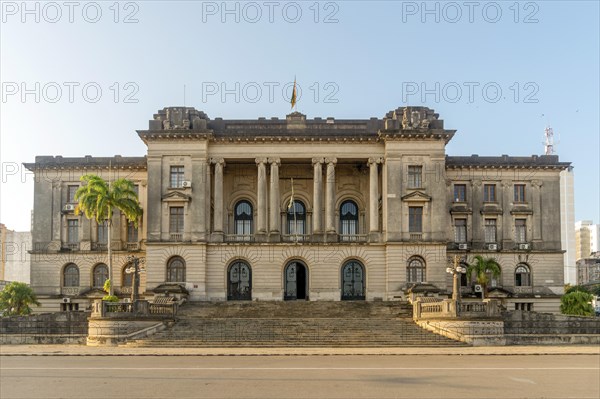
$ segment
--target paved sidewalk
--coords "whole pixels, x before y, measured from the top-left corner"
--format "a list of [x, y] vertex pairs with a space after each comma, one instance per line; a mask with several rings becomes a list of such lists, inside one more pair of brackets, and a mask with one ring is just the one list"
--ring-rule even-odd
[[79, 345], [0, 345], [0, 356], [295, 356], [358, 355], [496, 355], [500, 356], [511, 355], [600, 355], [600, 347], [596, 346], [573, 345], [567, 346], [506, 346], [484, 347], [436, 348], [427, 347], [371, 348], [144, 348], [122, 347], [91, 347]]

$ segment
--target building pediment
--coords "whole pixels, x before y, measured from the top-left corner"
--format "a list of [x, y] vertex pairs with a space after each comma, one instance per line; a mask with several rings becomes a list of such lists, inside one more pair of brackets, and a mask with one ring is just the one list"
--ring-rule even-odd
[[103, 297], [107, 295], [107, 293], [103, 290], [99, 288], [92, 288], [86, 291], [85, 291], [80, 294], [81, 297], [98, 299]]
[[493, 287], [488, 290], [488, 297], [491, 298], [509, 298], [513, 296], [513, 293], [510, 291], [500, 287]]
[[428, 195], [420, 191], [414, 191], [402, 197], [402, 201], [407, 202], [429, 202], [433, 199]]
[[191, 196], [184, 193], [178, 190], [174, 190], [169, 192], [162, 197], [162, 201], [165, 202], [188, 202], [191, 200]]

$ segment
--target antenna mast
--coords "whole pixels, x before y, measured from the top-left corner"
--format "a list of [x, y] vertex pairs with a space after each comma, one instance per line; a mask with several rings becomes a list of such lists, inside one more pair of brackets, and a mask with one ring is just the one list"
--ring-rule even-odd
[[545, 139], [545, 155], [553, 155], [555, 154], [554, 141], [554, 136], [553, 129], [549, 126], [545, 128], [545, 135], [544, 133]]

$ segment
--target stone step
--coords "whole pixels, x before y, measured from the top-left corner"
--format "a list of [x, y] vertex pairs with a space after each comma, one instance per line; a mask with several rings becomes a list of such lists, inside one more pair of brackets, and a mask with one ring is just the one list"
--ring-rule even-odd
[[144, 339], [129, 342], [126, 346], [145, 347], [362, 347], [386, 347], [421, 346], [428, 347], [451, 346], [465, 346], [466, 344], [434, 334], [417, 326], [411, 319], [412, 309], [408, 304], [397, 302], [376, 302], [356, 301], [340, 302], [280, 301], [266, 302], [211, 302], [187, 303], [180, 308], [176, 324], [171, 328]]
[[181, 309], [178, 316], [183, 319], [188, 318], [207, 318], [222, 317], [245, 318], [294, 318], [310, 316], [314, 318], [347, 317], [360, 316], [374, 318], [391, 318], [401, 316], [412, 317], [412, 308], [406, 304], [399, 302], [376, 302], [354, 301], [333, 302], [321, 301], [265, 301], [261, 302], [239, 301], [233, 302], [203, 303], [203, 302], [185, 304]]

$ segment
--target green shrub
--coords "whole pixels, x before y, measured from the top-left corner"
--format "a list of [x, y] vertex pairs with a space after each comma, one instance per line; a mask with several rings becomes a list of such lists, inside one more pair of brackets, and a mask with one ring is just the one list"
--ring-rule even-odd
[[103, 301], [110, 302], [119, 302], [119, 298], [117, 296], [113, 295], [105, 295], [102, 299]]
[[592, 295], [588, 292], [582, 291], [573, 291], [562, 296], [561, 301], [560, 309], [562, 313], [567, 315], [590, 316], [594, 316], [594, 309], [591, 304], [592, 299]]

